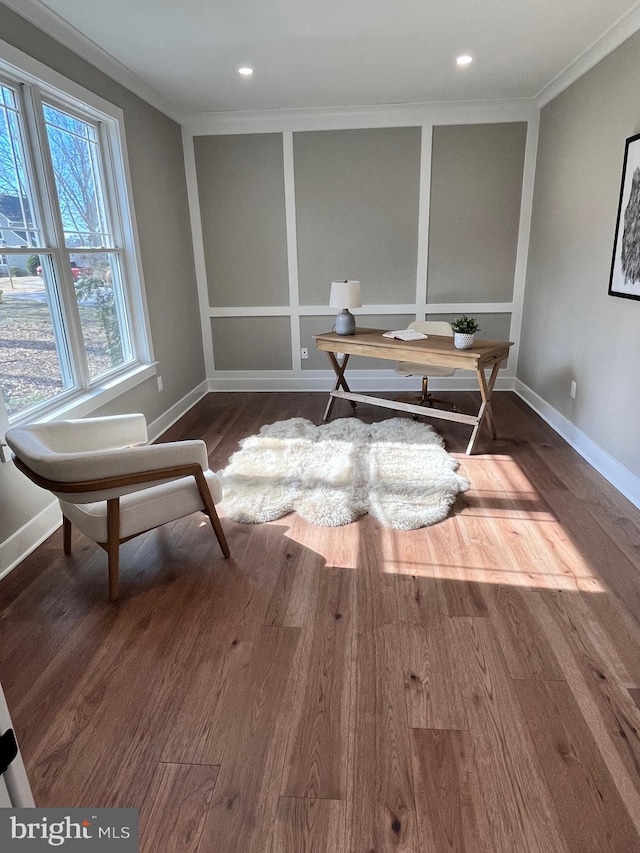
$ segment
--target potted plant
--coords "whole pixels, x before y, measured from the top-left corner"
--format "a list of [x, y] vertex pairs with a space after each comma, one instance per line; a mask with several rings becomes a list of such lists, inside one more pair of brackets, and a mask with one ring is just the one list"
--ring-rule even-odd
[[465, 315], [453, 321], [452, 326], [454, 333], [454, 346], [459, 349], [466, 349], [471, 347], [474, 342], [474, 336], [477, 331], [480, 331], [480, 327], [474, 318]]

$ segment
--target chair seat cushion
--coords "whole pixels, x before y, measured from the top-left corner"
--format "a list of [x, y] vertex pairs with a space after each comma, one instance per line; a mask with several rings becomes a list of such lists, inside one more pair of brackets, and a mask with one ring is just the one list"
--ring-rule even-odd
[[[194, 477], [185, 477], [122, 496], [120, 500], [120, 539], [125, 539], [166, 523], [205, 509], [203, 505]], [[101, 543], [107, 543], [107, 501], [101, 501], [79, 505], [60, 500], [61, 510], [70, 522], [92, 540]], [[222, 500], [222, 489], [218, 478], [214, 472], [208, 470], [203, 473], [215, 504]]]
[[396, 365], [395, 372], [401, 375], [408, 376], [428, 376], [432, 377], [443, 376], [452, 376], [456, 370], [449, 368], [430, 365], [401, 362]]

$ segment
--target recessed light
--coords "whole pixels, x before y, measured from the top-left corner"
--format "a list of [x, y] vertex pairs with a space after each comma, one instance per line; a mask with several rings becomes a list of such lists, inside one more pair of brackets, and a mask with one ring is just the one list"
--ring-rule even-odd
[[469, 55], [462, 55], [457, 57], [456, 62], [458, 66], [464, 66], [468, 65], [473, 62], [473, 58]]
[[244, 77], [248, 77], [252, 76], [253, 72], [253, 68], [244, 66], [238, 69], [238, 73], [242, 76]]

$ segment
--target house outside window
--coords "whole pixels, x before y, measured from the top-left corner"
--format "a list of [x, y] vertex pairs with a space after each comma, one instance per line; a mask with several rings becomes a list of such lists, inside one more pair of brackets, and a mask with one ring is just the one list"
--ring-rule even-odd
[[26, 72], [0, 63], [0, 380], [5, 422], [34, 419], [74, 410], [74, 402], [92, 399], [91, 409], [103, 404], [102, 390], [126, 389], [154, 372], [141, 271], [137, 255], [137, 239], [129, 189], [121, 111], [86, 92], [86, 102], [77, 96], [80, 88], [69, 82], [72, 93]]

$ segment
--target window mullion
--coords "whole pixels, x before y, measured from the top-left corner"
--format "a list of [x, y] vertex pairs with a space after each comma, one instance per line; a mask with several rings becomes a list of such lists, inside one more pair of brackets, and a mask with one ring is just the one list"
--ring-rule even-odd
[[[97, 166], [101, 173], [102, 201], [107, 217], [112, 246], [117, 246], [117, 275], [120, 280], [120, 286], [116, 288], [116, 307], [124, 338], [129, 342], [132, 356], [139, 357], [139, 342], [142, 336], [136, 324], [138, 320], [137, 313], [133, 304], [130, 289], [122, 287], [122, 279], [127, 277], [126, 266], [127, 259], [124, 250], [125, 241], [122, 226], [123, 219], [119, 196], [114, 181], [116, 171], [113, 145], [106, 124], [99, 122], [99, 145], [101, 156]], [[106, 163], [108, 168], [104, 169]]]
[[[100, 131], [100, 139], [104, 160], [109, 166], [104, 178], [104, 185], [107, 203], [111, 212], [111, 224], [113, 241], [120, 247], [120, 275], [130, 279], [134, 277], [134, 271], [128, 268], [135, 256], [127, 242], [127, 236], [122, 224], [129, 217], [129, 212], [123, 209], [127, 193], [121, 193], [117, 186], [116, 151], [119, 142], [109, 131], [105, 124], [101, 122]], [[126, 315], [131, 345], [136, 358], [140, 358], [142, 352], [150, 360], [154, 357], [151, 342], [146, 336], [144, 317], [146, 310], [144, 299], [137, 301], [132, 289], [126, 288], [121, 295], [124, 303], [121, 309]]]
[[74, 281], [70, 271], [70, 254], [66, 246], [63, 223], [58, 205], [52, 202], [58, 197], [40, 97], [36, 90], [30, 89], [30, 111], [40, 157], [35, 158], [37, 180], [41, 181], [43, 189], [41, 195], [48, 199], [43, 209], [43, 226], [54, 265], [54, 276], [59, 290], [55, 295], [59, 308], [57, 332], [64, 341], [69, 367], [74, 379], [74, 384], [81, 388], [88, 388], [90, 384], [89, 369], [82, 332], [80, 315], [74, 287]]

